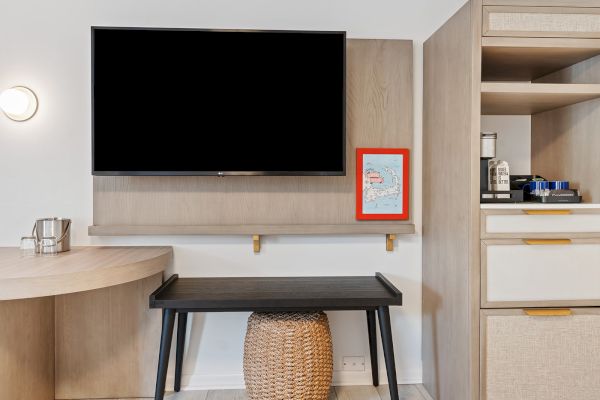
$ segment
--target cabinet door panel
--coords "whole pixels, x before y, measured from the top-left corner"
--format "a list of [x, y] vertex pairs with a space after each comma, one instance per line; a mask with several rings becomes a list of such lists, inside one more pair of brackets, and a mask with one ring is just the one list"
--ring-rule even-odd
[[499, 210], [483, 210], [481, 214], [482, 227], [481, 232], [482, 238], [515, 238], [542, 237], [546, 238], [567, 236], [572, 237], [600, 237], [600, 209], [596, 208], [576, 209], [569, 209], [562, 208], [551, 210], [547, 209]]
[[598, 309], [574, 309], [569, 316], [529, 316], [522, 310], [483, 310], [481, 320], [482, 400], [562, 400], [566, 399], [589, 400], [597, 400], [600, 389], [600, 313]]
[[148, 296], [162, 284], [162, 272], [145, 279], [101, 289], [58, 296], [56, 298], [56, 399], [86, 399], [141, 398], [154, 396], [161, 327], [161, 310], [148, 309]]
[[565, 306], [600, 306], [600, 239], [509, 239], [505, 240], [486, 240], [482, 242], [482, 272], [481, 276], [482, 290], [482, 308]]
[[525, 7], [503, 6], [485, 6], [484, 10], [483, 27], [483, 36], [543, 37], [561, 37], [600, 38], [600, 8], [575, 8], [553, 7]]

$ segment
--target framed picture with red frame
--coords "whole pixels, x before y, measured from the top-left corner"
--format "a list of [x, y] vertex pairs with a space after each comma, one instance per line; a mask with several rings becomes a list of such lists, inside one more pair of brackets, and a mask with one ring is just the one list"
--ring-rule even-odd
[[356, 220], [409, 220], [409, 149], [357, 148], [356, 153]]

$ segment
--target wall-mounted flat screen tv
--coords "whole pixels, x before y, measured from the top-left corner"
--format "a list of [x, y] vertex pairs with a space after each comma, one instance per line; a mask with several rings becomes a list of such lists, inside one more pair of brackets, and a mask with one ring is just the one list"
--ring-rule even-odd
[[92, 172], [96, 175], [345, 175], [345, 75], [345, 32], [214, 30], [92, 27]]

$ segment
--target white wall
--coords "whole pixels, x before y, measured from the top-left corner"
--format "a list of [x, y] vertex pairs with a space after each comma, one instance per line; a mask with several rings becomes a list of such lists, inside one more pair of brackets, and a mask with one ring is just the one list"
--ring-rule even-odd
[[481, 131], [498, 132], [496, 155], [496, 159], [508, 161], [511, 175], [527, 175], [531, 174], [531, 115], [517, 115], [515, 116], [503, 115], [497, 116], [481, 116]]
[[[0, 115], [0, 245], [16, 246], [20, 236], [29, 232], [35, 217], [54, 216], [71, 217], [74, 221], [73, 241], [77, 244], [170, 244], [176, 249], [173, 271], [183, 276], [264, 275], [370, 275], [377, 271], [385, 272], [404, 293], [405, 305], [392, 311], [399, 379], [404, 383], [421, 381], [421, 234], [421, 156], [422, 42], [466, 0], [432, 0], [410, 1], [386, 0], [98, 0], [0, 0], [0, 90], [18, 84], [30, 86], [40, 98], [40, 109], [34, 119], [25, 123], [15, 123]], [[289, 29], [347, 30], [350, 38], [394, 38], [415, 40], [415, 127], [413, 213], [419, 235], [401, 238], [395, 251], [387, 254], [382, 236], [326, 237], [266, 237], [260, 255], [252, 254], [250, 238], [222, 237], [169, 237], [102, 239], [87, 237], [87, 227], [92, 221], [92, 178], [90, 174], [90, 25]], [[192, 332], [184, 367], [184, 387], [234, 387], [243, 385], [241, 365], [246, 314], [195, 316], [191, 323]], [[346, 355], [368, 355], [365, 317], [361, 312], [329, 313], [334, 337], [336, 382], [346, 384], [369, 383], [369, 373], [341, 373], [341, 358]], [[149, 110], [149, 115], [161, 110]]]

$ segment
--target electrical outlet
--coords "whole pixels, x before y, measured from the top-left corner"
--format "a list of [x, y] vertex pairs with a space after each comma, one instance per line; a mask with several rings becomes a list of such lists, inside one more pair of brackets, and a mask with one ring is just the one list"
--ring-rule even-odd
[[343, 357], [343, 370], [346, 371], [365, 371], [365, 357], [363, 356], [349, 356], [347, 357]]

